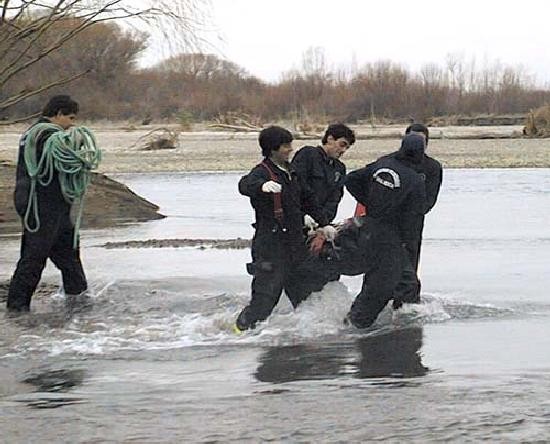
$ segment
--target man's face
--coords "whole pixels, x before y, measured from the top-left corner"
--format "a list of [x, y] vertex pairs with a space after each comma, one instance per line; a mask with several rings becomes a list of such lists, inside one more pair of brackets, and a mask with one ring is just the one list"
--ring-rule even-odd
[[291, 143], [282, 144], [278, 150], [274, 151], [272, 151], [272, 160], [277, 163], [284, 163], [289, 161], [290, 155], [293, 150], [292, 143], [290, 142]]
[[58, 112], [58, 113], [55, 117], [51, 117], [50, 120], [53, 123], [60, 126], [65, 130], [69, 129], [70, 127], [74, 126], [76, 118], [76, 114], [71, 114], [65, 115], [60, 112]]
[[327, 137], [327, 141], [323, 147], [329, 157], [335, 159], [339, 159], [347, 150], [350, 146], [349, 141], [343, 137], [336, 139], [330, 135]]

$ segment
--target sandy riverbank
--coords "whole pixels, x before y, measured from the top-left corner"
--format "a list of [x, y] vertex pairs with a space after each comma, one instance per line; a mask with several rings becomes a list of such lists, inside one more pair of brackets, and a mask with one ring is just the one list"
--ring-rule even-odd
[[[208, 131], [180, 133], [177, 149], [150, 151], [142, 151], [138, 140], [151, 131], [152, 127], [128, 128], [112, 125], [88, 125], [94, 132], [104, 155], [98, 172], [106, 174], [134, 172], [247, 171], [261, 159], [257, 141], [257, 133], [237, 133]], [[432, 136], [428, 149], [430, 155], [440, 160], [445, 168], [550, 168], [550, 139], [533, 139], [517, 138], [519, 127], [444, 127], [431, 129]], [[109, 179], [98, 175], [96, 183], [103, 185], [92, 190], [88, 195], [84, 220], [84, 227], [109, 226], [127, 222], [130, 214], [131, 221], [162, 217], [157, 214], [158, 209], [114, 183], [107, 183]], [[6, 161], [0, 169], [0, 211], [7, 222], [0, 225], [0, 233], [19, 231], [19, 220], [14, 211], [12, 201], [14, 181], [14, 170], [13, 165], [16, 161], [18, 140], [26, 126], [0, 127], [0, 161]], [[399, 148], [402, 127], [389, 126], [380, 128], [364, 127], [354, 127], [359, 139], [343, 158], [350, 171], [382, 156]], [[320, 139], [298, 139], [294, 143], [295, 150], [304, 145], [318, 145]], [[472, 139], [487, 136], [497, 138]]]
[[[205, 132], [180, 133], [179, 147], [173, 150], [141, 151], [136, 143], [143, 136], [151, 131], [152, 127], [141, 127], [137, 129], [126, 129], [120, 126], [91, 125], [104, 152], [104, 158], [99, 171], [105, 173], [181, 171], [246, 171], [261, 159], [257, 142], [257, 133]], [[509, 138], [520, 132], [521, 127], [444, 127], [431, 129], [432, 135], [428, 149], [430, 154], [441, 161], [445, 168], [550, 167], [550, 139], [533, 139]], [[398, 148], [402, 127], [390, 126], [378, 128], [364, 127], [353, 128], [361, 138], [346, 154], [344, 160], [350, 169], [354, 169]], [[25, 127], [20, 125], [11, 127], [0, 127], [0, 160], [16, 160], [17, 141]], [[294, 144], [295, 149], [307, 144], [319, 144], [319, 138], [296, 140]], [[484, 137], [488, 135], [502, 138], [491, 139], [470, 139], [474, 137]]]

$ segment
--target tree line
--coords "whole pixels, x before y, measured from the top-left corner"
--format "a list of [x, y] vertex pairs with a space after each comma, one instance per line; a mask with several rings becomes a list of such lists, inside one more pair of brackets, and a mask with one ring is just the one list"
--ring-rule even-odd
[[[85, 27], [61, 45], [4, 82], [0, 91], [0, 104], [25, 91], [39, 91], [0, 110], [0, 118], [13, 119], [34, 114], [51, 95], [61, 93], [72, 94], [82, 104], [82, 118], [93, 119], [148, 121], [161, 119], [185, 122], [211, 120], [231, 112], [246, 114], [264, 122], [280, 120], [323, 122], [337, 120], [349, 122], [409, 119], [424, 121], [438, 116], [492, 114], [522, 114], [550, 102], [550, 89], [540, 86], [520, 67], [504, 65], [496, 61], [477, 62], [451, 53], [443, 65], [425, 64], [417, 73], [393, 61], [379, 61], [358, 66], [352, 63], [347, 67], [329, 68], [322, 48], [311, 48], [304, 52], [301, 67], [282, 74], [278, 82], [271, 83], [263, 81], [236, 64], [212, 54], [183, 52], [147, 68], [140, 68], [137, 63], [141, 53], [147, 46], [147, 34], [138, 31], [125, 29], [112, 20], [97, 22]], [[54, 44], [56, 38], [82, 26], [82, 18], [67, 17], [49, 27], [42, 37], [41, 47], [27, 48], [23, 39], [9, 50], [27, 51], [27, 55], [39, 53], [46, 44]], [[0, 74], [8, 61], [5, 57], [0, 64]], [[71, 80], [56, 85], [59, 78]], [[0, 26], [0, 38], [7, 29]], [[43, 85], [51, 85], [41, 92]]]

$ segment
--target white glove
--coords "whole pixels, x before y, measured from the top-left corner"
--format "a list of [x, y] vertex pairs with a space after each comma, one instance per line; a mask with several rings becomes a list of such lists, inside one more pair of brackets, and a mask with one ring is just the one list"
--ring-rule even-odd
[[310, 216], [307, 214], [305, 215], [304, 216], [304, 225], [308, 230], [309, 232], [313, 231], [318, 227], [318, 223]]
[[319, 231], [323, 234], [327, 241], [331, 242], [335, 239], [337, 232], [336, 228], [331, 225], [327, 225], [323, 227], [318, 229], [317, 231]]
[[274, 181], [268, 181], [263, 184], [261, 188], [263, 192], [268, 193], [280, 193], [282, 189], [281, 185], [278, 183]]

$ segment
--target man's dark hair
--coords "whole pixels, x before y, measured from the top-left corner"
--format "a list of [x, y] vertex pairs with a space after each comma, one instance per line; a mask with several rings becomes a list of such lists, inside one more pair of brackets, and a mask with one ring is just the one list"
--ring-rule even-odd
[[415, 123], [410, 125], [406, 128], [405, 133], [406, 135], [411, 133], [412, 132], [422, 133], [425, 135], [426, 141], [426, 145], [428, 144], [429, 138], [429, 131], [428, 129], [425, 125], [417, 123]]
[[355, 140], [355, 135], [354, 131], [347, 126], [341, 123], [338, 123], [329, 125], [322, 139], [322, 144], [326, 144], [329, 136], [331, 136], [336, 140], [343, 137], [349, 142], [350, 146], [354, 144]]
[[62, 115], [78, 114], [79, 106], [77, 102], [71, 99], [70, 95], [58, 95], [51, 97], [45, 106], [42, 111], [42, 115], [46, 117], [53, 117], [57, 116], [60, 111]]
[[293, 137], [291, 133], [284, 128], [277, 126], [271, 126], [262, 130], [259, 135], [259, 143], [262, 150], [262, 155], [266, 158], [270, 156], [272, 151], [276, 151], [284, 144], [290, 143], [293, 141]]

